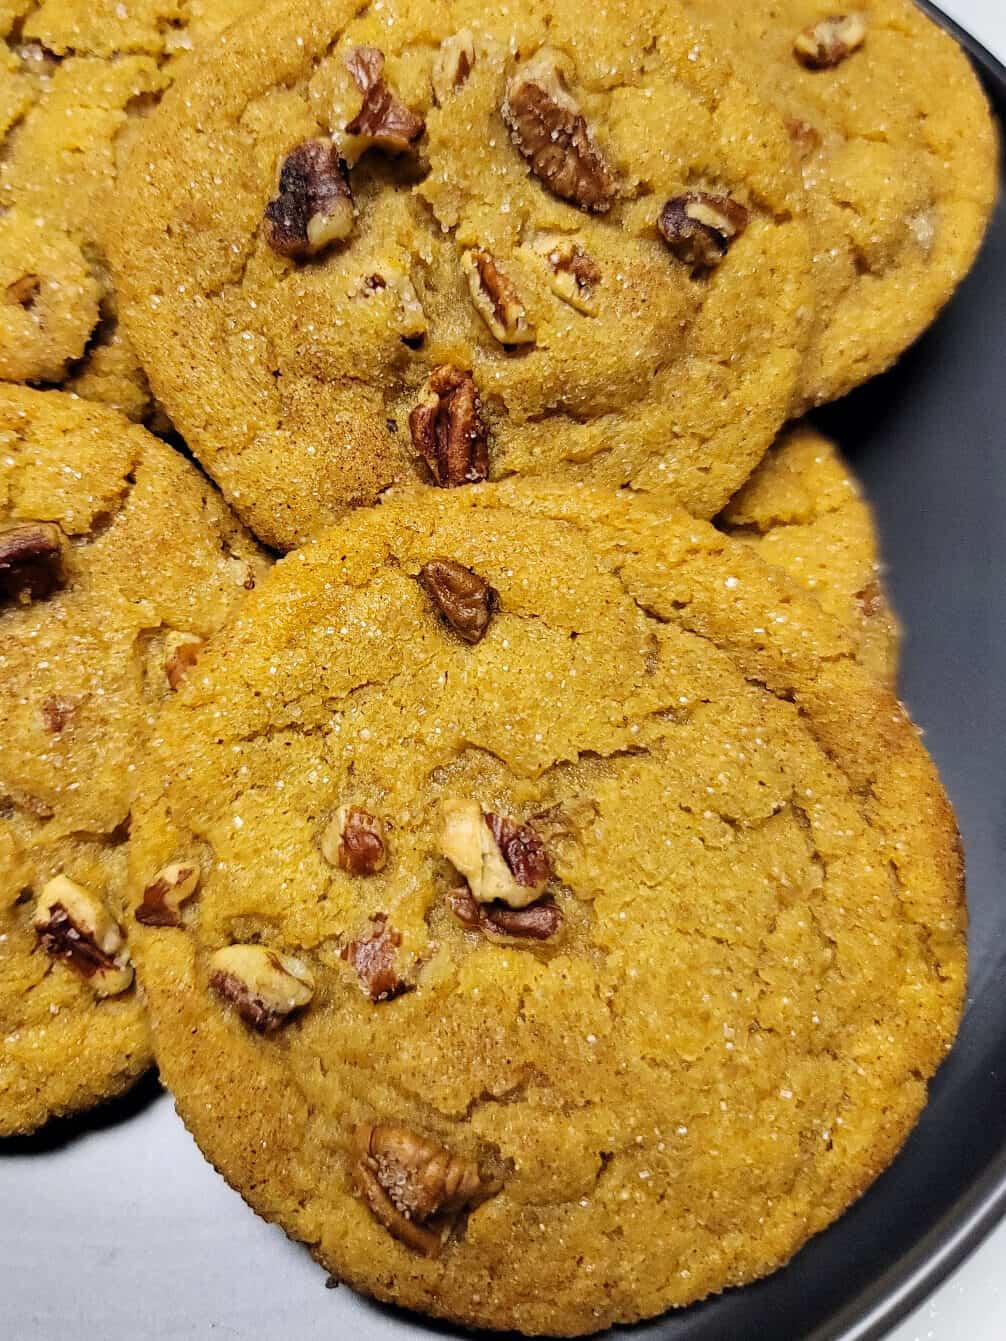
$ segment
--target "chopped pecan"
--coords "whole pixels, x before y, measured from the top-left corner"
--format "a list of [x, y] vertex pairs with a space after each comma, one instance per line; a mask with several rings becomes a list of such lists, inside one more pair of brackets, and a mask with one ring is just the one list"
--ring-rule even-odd
[[133, 983], [133, 971], [121, 930], [101, 899], [90, 890], [61, 875], [52, 879], [45, 885], [37, 902], [33, 918], [33, 925], [45, 950], [53, 957], [64, 961], [90, 983], [96, 994], [103, 997], [121, 994]]
[[597, 145], [579, 106], [566, 88], [558, 54], [544, 46], [533, 58], [520, 66], [508, 83], [501, 113], [517, 148], [529, 163], [532, 171], [558, 196], [590, 211], [607, 212], [618, 194], [614, 174]]
[[258, 944], [234, 944], [215, 951], [211, 957], [210, 987], [222, 998], [233, 1004], [239, 1016], [258, 1033], [273, 1033], [294, 1013], [307, 1005], [314, 995], [314, 977], [300, 960]]
[[322, 837], [322, 854], [329, 863], [353, 875], [372, 875], [384, 869], [387, 861], [387, 851], [384, 822], [360, 806], [341, 806]]
[[693, 192], [668, 200], [661, 211], [658, 221], [658, 228], [670, 250], [681, 260], [698, 270], [714, 268], [722, 261], [734, 240], [744, 232], [749, 218], [748, 210], [730, 197], [702, 192]]
[[6, 299], [8, 303], [28, 309], [33, 306], [41, 291], [42, 283], [40, 276], [33, 273], [29, 273], [10, 283], [5, 290]]
[[359, 977], [364, 990], [373, 1002], [388, 1000], [409, 989], [412, 985], [398, 976], [396, 950], [401, 946], [401, 934], [388, 924], [387, 914], [377, 912], [371, 919], [373, 927], [367, 936], [350, 942], [341, 950], [341, 958], [352, 965]]
[[12, 599], [24, 603], [47, 597], [65, 582], [64, 554], [65, 546], [63, 534], [58, 525], [45, 522], [17, 523], [0, 530], [0, 599]]
[[875, 581], [870, 583], [856, 594], [856, 599], [864, 616], [868, 618], [873, 617], [882, 612], [885, 607], [885, 602], [883, 592], [879, 583]]
[[451, 487], [486, 480], [489, 468], [487, 431], [482, 420], [480, 399], [472, 373], [448, 365], [441, 365], [428, 377], [423, 398], [410, 414], [409, 423], [413, 444], [423, 457], [437, 484], [442, 487]]
[[546, 897], [518, 910], [502, 903], [480, 904], [466, 885], [448, 893], [448, 902], [455, 917], [466, 929], [477, 930], [489, 935], [510, 939], [528, 939], [542, 941], [553, 938], [561, 929], [563, 920], [562, 912], [553, 899]]
[[537, 334], [513, 282], [490, 253], [481, 249], [469, 249], [463, 253], [461, 263], [474, 305], [493, 336], [501, 343], [511, 345], [533, 343]]
[[46, 697], [42, 705], [41, 713], [46, 729], [53, 734], [60, 734], [71, 719], [77, 705], [75, 700], [63, 697], [50, 695]]
[[135, 913], [136, 921], [144, 925], [159, 927], [175, 927], [181, 924], [180, 910], [182, 904], [192, 897], [199, 885], [200, 871], [196, 863], [173, 862], [162, 868], [145, 888], [142, 900]]
[[436, 103], [441, 107], [466, 83], [475, 63], [474, 35], [470, 29], [464, 28], [443, 41], [433, 64], [431, 79]]
[[412, 149], [425, 130], [425, 121], [405, 106], [384, 80], [385, 56], [376, 47], [362, 46], [354, 49], [346, 58], [346, 65], [363, 98], [359, 112], [345, 127], [346, 133], [364, 139], [371, 146], [397, 153]]
[[429, 1257], [437, 1256], [451, 1227], [451, 1219], [487, 1190], [475, 1161], [455, 1155], [436, 1142], [397, 1122], [358, 1125], [353, 1135], [354, 1181], [369, 1210], [385, 1229], [413, 1249]]
[[550, 862], [542, 840], [530, 827], [492, 813], [484, 813], [476, 801], [451, 798], [443, 802], [440, 850], [467, 881], [473, 897], [480, 903], [504, 902], [512, 908], [524, 908], [537, 900], [544, 891], [551, 874]]
[[468, 644], [478, 643], [485, 635], [492, 617], [498, 607], [498, 592], [474, 571], [451, 559], [439, 558], [425, 563], [419, 571], [419, 580], [443, 621]]
[[333, 241], [346, 239], [352, 231], [355, 215], [353, 200], [346, 167], [333, 143], [326, 139], [311, 139], [300, 143], [286, 155], [280, 171], [278, 195], [267, 205], [265, 212], [267, 242], [280, 255], [297, 258], [313, 256]]
[[205, 645], [205, 640], [195, 634], [180, 632], [171, 632], [165, 637], [164, 656], [164, 669], [171, 689], [176, 690], [187, 672], [196, 662], [200, 653]]
[[837, 66], [863, 45], [867, 32], [866, 24], [862, 15], [855, 14], [830, 16], [800, 32], [794, 40], [793, 47], [797, 59], [808, 68], [818, 70]]
[[558, 297], [584, 314], [593, 315], [596, 311], [595, 293], [601, 279], [601, 270], [591, 256], [577, 243], [568, 238], [542, 237], [535, 244], [535, 249], [544, 261], [549, 285]]
[[784, 122], [789, 138], [798, 151], [801, 157], [805, 157], [815, 150], [821, 143], [820, 134], [811, 123], [797, 118], [787, 117]]

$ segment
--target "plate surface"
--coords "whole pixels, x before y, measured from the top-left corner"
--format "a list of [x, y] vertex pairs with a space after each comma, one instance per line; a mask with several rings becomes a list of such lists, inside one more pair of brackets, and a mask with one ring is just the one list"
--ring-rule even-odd
[[[785, 1270], [755, 1285], [617, 1335], [645, 1341], [857, 1341], [879, 1337], [953, 1267], [1006, 1210], [1006, 575], [1006, 367], [1002, 350], [1006, 307], [1006, 202], [1001, 200], [978, 266], [940, 321], [893, 371], [817, 417], [846, 450], [878, 511], [894, 600], [906, 627], [901, 689], [937, 760], [961, 821], [969, 867], [971, 978], [967, 1012], [958, 1045], [936, 1079], [923, 1120], [894, 1166], [837, 1224], [806, 1246]], [[330, 1293], [308, 1255], [251, 1215], [201, 1158], [153, 1081], [121, 1103], [76, 1123], [55, 1123], [37, 1137], [0, 1143], [0, 1333], [24, 1341], [78, 1331], [110, 1341], [156, 1334], [159, 1338], [297, 1336], [299, 1341], [354, 1336], [355, 1341], [409, 1341], [462, 1334], [372, 1304], [343, 1289]], [[1001, 117], [1006, 119], [1006, 70], [957, 30], [978, 64]]]

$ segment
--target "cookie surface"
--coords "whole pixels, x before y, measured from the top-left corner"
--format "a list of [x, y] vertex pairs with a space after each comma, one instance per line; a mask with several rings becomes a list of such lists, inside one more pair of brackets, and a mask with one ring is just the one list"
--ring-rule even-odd
[[167, 85], [185, 52], [249, 7], [254, 0], [133, 0], [127, 6], [108, 0], [16, 0], [0, 7], [0, 207], [0, 380], [63, 385], [87, 398], [107, 402], [139, 420], [150, 410], [149, 387], [132, 347], [118, 324], [115, 295], [107, 272], [104, 235], [118, 163], [138, 123]]
[[351, 506], [373, 502], [391, 481], [412, 478], [457, 484], [486, 476], [541, 474], [645, 489], [667, 484], [695, 512], [711, 516], [727, 501], [771, 442], [792, 397], [810, 319], [809, 246], [789, 144], [775, 117], [700, 43], [674, 3], [610, 5], [587, 36], [575, 5], [530, 3], [494, 16], [465, 0], [367, 9], [348, 0], [290, 1], [261, 10], [198, 56], [149, 122], [123, 174], [120, 210], [110, 240], [126, 325], [174, 422], [242, 516], [265, 541], [288, 549]]
[[841, 621], [857, 645], [856, 659], [892, 689], [897, 677], [899, 627], [886, 592], [875, 518], [852, 470], [835, 445], [806, 421], [793, 427], [780, 438], [717, 519], [728, 534], [753, 546], [766, 562], [776, 565], [814, 595], [828, 613]]
[[74, 955], [69, 938], [38, 915], [49, 881], [63, 875], [84, 893], [55, 889], [106, 927], [114, 945], [123, 894], [125, 843], [136, 766], [141, 762], [157, 708], [199, 649], [266, 567], [257, 548], [212, 489], [180, 456], [117, 414], [59, 393], [0, 387], [0, 719], [4, 724], [0, 783], [0, 1135], [29, 1131], [50, 1116], [78, 1111], [124, 1090], [151, 1062], [148, 1031], [121, 947], [115, 947], [113, 968], [92, 947]]
[[332, 1273], [378, 1297], [478, 1326], [570, 1335], [648, 1316], [774, 1269], [846, 1207], [890, 1161], [919, 1113], [930, 1077], [955, 1033], [966, 975], [960, 859], [953, 816], [915, 731], [894, 699], [852, 658], [853, 640], [787, 577], [709, 525], [635, 501], [525, 481], [452, 492], [419, 491], [357, 514], [275, 566], [160, 717], [131, 837], [131, 903], [151, 908], [166, 864], [199, 864], [200, 886], [159, 925], [130, 930], [163, 1075], [201, 1149], [258, 1211], [304, 1241]]
[[955, 42], [909, 0], [862, 0], [839, 21], [841, 7], [813, 0], [684, 0], [691, 14], [709, 25], [713, 41], [727, 46], [748, 78], [784, 116], [803, 170], [814, 251], [816, 321], [797, 408], [832, 400], [888, 367], [929, 325], [973, 263], [997, 192], [997, 137], [986, 98], [969, 63]]

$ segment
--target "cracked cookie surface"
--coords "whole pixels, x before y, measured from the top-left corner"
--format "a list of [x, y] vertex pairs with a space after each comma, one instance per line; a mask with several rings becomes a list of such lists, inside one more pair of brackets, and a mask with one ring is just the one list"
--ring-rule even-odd
[[[842, 1211], [892, 1159], [925, 1102], [926, 1084], [955, 1034], [966, 976], [961, 865], [953, 815], [916, 732], [895, 699], [855, 662], [851, 634], [750, 546], [649, 499], [518, 480], [449, 492], [409, 489], [345, 520], [274, 567], [161, 715], [134, 815], [129, 899], [137, 907], [155, 872], [172, 863], [198, 863], [200, 887], [170, 926], [138, 926], [132, 948], [150, 1006], [161, 1071], [202, 1150], [259, 1213], [282, 1224], [340, 1278], [383, 1299], [478, 1326], [572, 1335], [651, 1315], [771, 1271]], [[477, 641], [467, 641], [436, 609], [423, 574], [435, 562], [449, 570], [488, 614]], [[365, 863], [342, 852], [355, 832], [377, 842]]]
[[[180, 456], [115, 412], [54, 391], [44, 393], [0, 386], [0, 719], [3, 723], [0, 788], [0, 1135], [29, 1131], [53, 1115], [79, 1111], [125, 1090], [151, 1063], [148, 1028], [116, 939], [122, 915], [126, 839], [136, 766], [141, 762], [158, 705], [169, 694], [179, 646], [209, 637], [267, 567], [257, 547], [209, 485]], [[100, 941], [120, 962], [121, 976], [110, 983]], [[65, 915], [40, 916], [43, 897], [61, 903]], [[59, 875], [77, 888], [57, 885]]]
[[[111, 248], [126, 324], [162, 401], [186, 440], [252, 529], [276, 546], [289, 549], [352, 506], [372, 502], [394, 480], [419, 479], [450, 485], [529, 474], [648, 489], [666, 485], [697, 514], [718, 512], [770, 445], [792, 399], [809, 324], [811, 270], [798, 175], [778, 119], [700, 42], [674, 2], [610, 5], [588, 34], [573, 0], [490, 13], [466, 0], [432, 4], [289, 0], [258, 12], [196, 58], [146, 126], [126, 166]], [[474, 418], [457, 434], [449, 470], [411, 418], [451, 378], [470, 378]], [[661, 230], [666, 204], [675, 206], [675, 230]], [[332, 141], [344, 163], [345, 182], [326, 148]], [[483, 449], [465, 459], [460, 447], [478, 437]]]
[[[989, 106], [975, 74], [959, 46], [910, 0], [861, 0], [848, 10], [814, 0], [682, 0], [691, 15], [708, 24], [713, 44], [725, 45], [745, 75], [784, 116], [804, 178], [814, 253], [815, 324], [796, 409], [833, 400], [889, 366], [930, 324], [973, 263], [997, 193], [998, 141]], [[820, 42], [821, 62], [808, 61], [808, 49]], [[855, 33], [843, 40], [839, 15]]]
[[110, 404], [138, 420], [151, 413], [149, 387], [133, 348], [118, 323], [116, 298], [106, 266], [104, 233], [119, 161], [137, 126], [168, 84], [184, 53], [252, 5], [253, 0], [130, 0], [129, 6], [106, 0], [16, 0], [0, 7], [0, 350], [0, 380], [61, 385], [85, 397]]

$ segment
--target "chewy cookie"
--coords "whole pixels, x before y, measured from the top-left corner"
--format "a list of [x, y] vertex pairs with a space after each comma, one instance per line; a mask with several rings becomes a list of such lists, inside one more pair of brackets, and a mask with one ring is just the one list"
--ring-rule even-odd
[[781, 437], [719, 517], [718, 523], [727, 533], [753, 546], [764, 560], [782, 569], [810, 592], [829, 613], [841, 621], [857, 645], [857, 659], [892, 689], [897, 675], [899, 629], [882, 582], [882, 568], [875, 519], [855, 477], [835, 445], [808, 423], [799, 423]]
[[814, 249], [815, 328], [803, 374], [798, 408], [834, 399], [888, 367], [929, 325], [972, 264], [994, 203], [997, 185], [997, 137], [985, 96], [969, 63], [957, 44], [909, 0], [858, 0], [852, 11], [823, 0], [684, 0], [687, 10], [708, 25], [714, 43], [728, 47], [747, 78], [782, 112], [803, 170]]
[[42, 393], [10, 386], [0, 388], [0, 719], [3, 723], [0, 792], [0, 1135], [30, 1131], [52, 1115], [75, 1112], [125, 1090], [151, 1062], [150, 1043], [120, 925], [127, 834], [135, 768], [142, 760], [157, 707], [192, 666], [202, 645], [266, 569], [259, 551], [219, 498], [184, 459], [116, 413], [57, 392]]
[[0, 368], [0, 380], [62, 384], [84, 396], [109, 403], [139, 420], [150, 410], [149, 389], [134, 352], [118, 324], [116, 298], [107, 272], [103, 231], [113, 205], [111, 198], [118, 162], [139, 122], [170, 80], [182, 54], [251, 5], [252, 0], [70, 0], [15, 0], [0, 6]]
[[[785, 575], [706, 523], [636, 500], [526, 481], [451, 492], [413, 491], [345, 521], [274, 567], [164, 711], [146, 762], [130, 848], [134, 956], [149, 1001], [161, 1071], [202, 1150], [259, 1212], [307, 1243], [331, 1272], [378, 1297], [477, 1326], [572, 1335], [651, 1315], [771, 1271], [846, 1207], [892, 1159], [923, 1105], [927, 1082], [955, 1034], [966, 976], [961, 866], [953, 815], [914, 729], [893, 697], [853, 660], [851, 636]], [[179, 892], [169, 871], [197, 865], [200, 878]]]
[[538, 474], [642, 490], [664, 486], [697, 514], [717, 513], [767, 449], [791, 405], [810, 320], [809, 241], [788, 140], [777, 120], [701, 42], [673, 0], [610, 4], [586, 30], [578, 4], [535, 0], [494, 13], [464, 0], [436, 4], [397, 0], [376, 10], [350, 0], [288, 0], [264, 7], [196, 57], [146, 127], [125, 170], [110, 242], [126, 327], [171, 418], [245, 520], [265, 541], [289, 549], [355, 504], [373, 502], [392, 481], [416, 478], [448, 487], [513, 474]]

